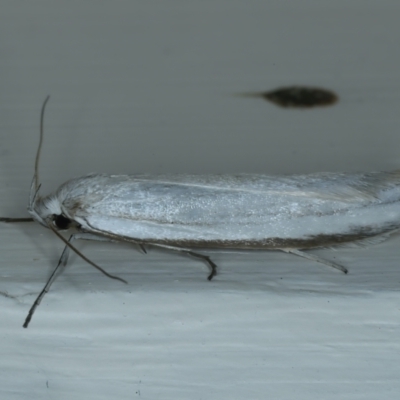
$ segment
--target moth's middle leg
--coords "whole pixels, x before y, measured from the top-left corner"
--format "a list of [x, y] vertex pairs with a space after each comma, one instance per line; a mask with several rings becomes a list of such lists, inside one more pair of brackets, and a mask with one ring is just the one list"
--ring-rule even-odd
[[195, 258], [203, 260], [209, 267], [211, 272], [207, 278], [207, 279], [211, 281], [214, 276], [216, 276], [217, 272], [217, 265], [211, 260], [209, 256], [192, 251], [194, 250], [184, 248], [166, 245], [153, 243], [148, 243], [148, 245], [152, 245], [151, 246], [169, 250], [182, 253], [190, 256]]

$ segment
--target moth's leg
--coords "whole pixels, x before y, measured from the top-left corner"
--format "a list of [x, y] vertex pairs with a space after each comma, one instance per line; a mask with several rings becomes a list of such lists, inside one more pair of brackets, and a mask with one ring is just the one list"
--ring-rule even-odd
[[12, 218], [0, 217], [0, 222], [10, 223], [25, 222], [32, 222], [34, 221], [33, 218]]
[[193, 251], [190, 249], [183, 248], [172, 246], [159, 244], [149, 243], [148, 244], [154, 247], [157, 247], [186, 254], [192, 257], [200, 259], [206, 262], [206, 263], [210, 268], [211, 272], [207, 279], [210, 280], [217, 274], [217, 266], [210, 258], [210, 257]]
[[[67, 241], [71, 242], [77, 239], [88, 240], [99, 241], [112, 242], [113, 240], [106, 237], [103, 237], [99, 236], [89, 233], [84, 232], [82, 233], [76, 233], [70, 236], [69, 240]], [[70, 248], [66, 245], [62, 254], [59, 262], [60, 262], [65, 266], [67, 263], [70, 252]]]
[[[49, 290], [51, 286], [57, 277], [62, 271], [66, 265], [69, 257], [70, 248], [67, 244], [63, 251], [56, 267], [53, 271], [49, 278], [44, 287], [34, 302], [27, 316], [23, 325], [24, 328], [27, 328], [35, 311], [35, 310], [42, 300], [45, 295]], [[72, 234], [68, 240], [68, 244], [72, 242], [76, 239], [81, 239], [103, 241], [110, 241], [110, 239], [102, 237], [97, 236], [89, 233], [76, 233]], [[104, 273], [108, 276], [110, 275], [100, 268], [100, 271]], [[117, 278], [120, 280], [122, 278]]]
[[339, 270], [346, 274], [348, 273], [348, 269], [341, 265], [324, 259], [312, 254], [308, 253], [295, 249], [279, 249], [282, 251], [287, 253], [296, 255], [307, 259], [310, 260], [324, 264]]
[[[150, 242], [146, 242], [140, 239], [130, 238], [124, 238], [123, 241], [135, 244], [145, 253], [147, 253], [144, 246], [151, 246], [165, 249], [186, 254], [195, 258], [201, 259], [205, 261], [212, 271], [208, 277], [208, 280], [210, 280], [216, 275], [217, 271], [217, 267], [215, 263], [211, 260], [209, 256], [194, 252], [190, 249], [173, 246], [156, 243]], [[92, 227], [88, 221], [86, 221], [87, 225], [95, 232], [105, 235], [107, 233], [96, 230], [98, 229]], [[115, 236], [115, 241], [121, 241], [121, 239], [117, 240], [117, 236], [114, 235], [107, 232], [111, 241]]]
[[189, 255], [195, 258], [197, 258], [203, 260], [207, 263], [211, 270], [210, 274], [207, 278], [210, 282], [217, 273], [217, 265], [209, 258], [211, 257], [195, 252], [189, 250], [181, 249], [179, 251]]
[[[120, 243], [122, 242], [109, 237], [97, 235], [86, 232], [81, 232], [83, 233], [76, 233], [74, 237], [74, 239], [90, 240], [95, 241], [99, 241]], [[147, 254], [147, 252], [143, 244], [142, 243], [138, 243], [135, 241], [136, 242], [131, 242], [138, 246], [140, 252], [144, 253], [142, 254]]]
[[[23, 325], [24, 328], [27, 328], [37, 307], [40, 303], [45, 295], [49, 290], [52, 284], [61, 271], [65, 266], [67, 262], [69, 253], [69, 247], [65, 246], [58, 263], [56, 267], [53, 271], [46, 283], [44, 287], [35, 300], [29, 311], [27, 316]], [[71, 235], [68, 241], [71, 242], [74, 240], [75, 235]]]

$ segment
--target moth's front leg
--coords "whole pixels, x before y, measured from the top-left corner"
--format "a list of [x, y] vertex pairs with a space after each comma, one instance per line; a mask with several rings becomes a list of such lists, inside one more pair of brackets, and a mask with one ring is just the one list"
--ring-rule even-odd
[[[86, 240], [99, 241], [112, 242], [113, 240], [106, 237], [103, 237], [89, 233], [85, 232], [80, 232], [78, 233], [72, 234], [68, 240], [69, 243], [71, 243], [75, 240], [79, 239]], [[67, 264], [70, 252], [70, 248], [66, 245], [60, 258], [59, 263], [62, 263], [64, 267]]]
[[[101, 237], [88, 233], [75, 233], [70, 236], [68, 240], [67, 240], [62, 237], [66, 244], [56, 267], [53, 271], [46, 283], [44, 287], [37, 297], [30, 309], [23, 325], [24, 328], [27, 328], [37, 307], [41, 302], [46, 293], [48, 292], [51, 286], [59, 274], [60, 274], [67, 263], [70, 251], [72, 248], [78, 255], [82, 254], [70, 244], [77, 239], [93, 240], [102, 241], [112, 241], [107, 238]], [[101, 268], [96, 265], [94, 266], [104, 274], [109, 277], [120, 280], [126, 283], [127, 282], [122, 279], [109, 274]], [[89, 262], [93, 265], [95, 263]], [[58, 236], [62, 236], [59, 233]], [[86, 257], [83, 258], [86, 260]]]

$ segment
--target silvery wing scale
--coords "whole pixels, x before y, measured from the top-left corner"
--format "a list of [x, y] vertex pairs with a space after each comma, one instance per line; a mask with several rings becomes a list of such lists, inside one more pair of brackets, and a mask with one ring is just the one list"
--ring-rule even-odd
[[32, 216], [48, 226], [58, 216], [64, 217], [66, 221], [74, 221], [80, 231], [148, 244], [156, 244], [189, 248], [272, 249], [307, 249], [338, 244], [372, 237], [394, 231], [400, 227], [400, 172], [380, 172], [364, 174], [321, 173], [308, 175], [286, 176], [246, 175], [184, 175], [134, 176], [94, 174], [64, 182], [54, 194], [37, 199], [33, 208]]

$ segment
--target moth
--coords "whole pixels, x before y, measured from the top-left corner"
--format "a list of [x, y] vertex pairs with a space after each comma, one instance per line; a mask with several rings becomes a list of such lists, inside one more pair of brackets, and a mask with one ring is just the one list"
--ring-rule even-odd
[[[206, 262], [210, 268], [209, 281], [216, 275], [217, 267], [210, 257], [198, 249], [254, 249], [279, 250], [326, 264], [347, 274], [347, 268], [309, 253], [303, 250], [340, 245], [350, 242], [364, 243], [379, 238], [385, 238], [400, 228], [400, 171], [361, 173], [317, 173], [305, 175], [277, 176], [247, 174], [229, 175], [122, 175], [92, 174], [67, 181], [52, 194], [42, 197], [40, 193], [39, 174], [39, 161], [43, 138], [44, 112], [49, 96], [42, 105], [40, 121], [40, 139], [36, 157], [34, 175], [30, 191], [28, 211], [33, 220], [50, 229], [66, 244], [57, 266], [30, 309], [23, 326], [27, 328], [35, 310], [57, 275], [67, 263], [69, 251], [73, 250], [86, 261], [110, 278], [124, 280], [108, 273], [83, 255], [72, 243], [76, 239], [128, 242], [138, 246], [144, 253], [149, 246], [182, 253]], [[68, 240], [59, 232], [73, 230]], [[1, 221], [13, 221], [3, 217]], [[31, 219], [16, 219], [24, 221]]]

